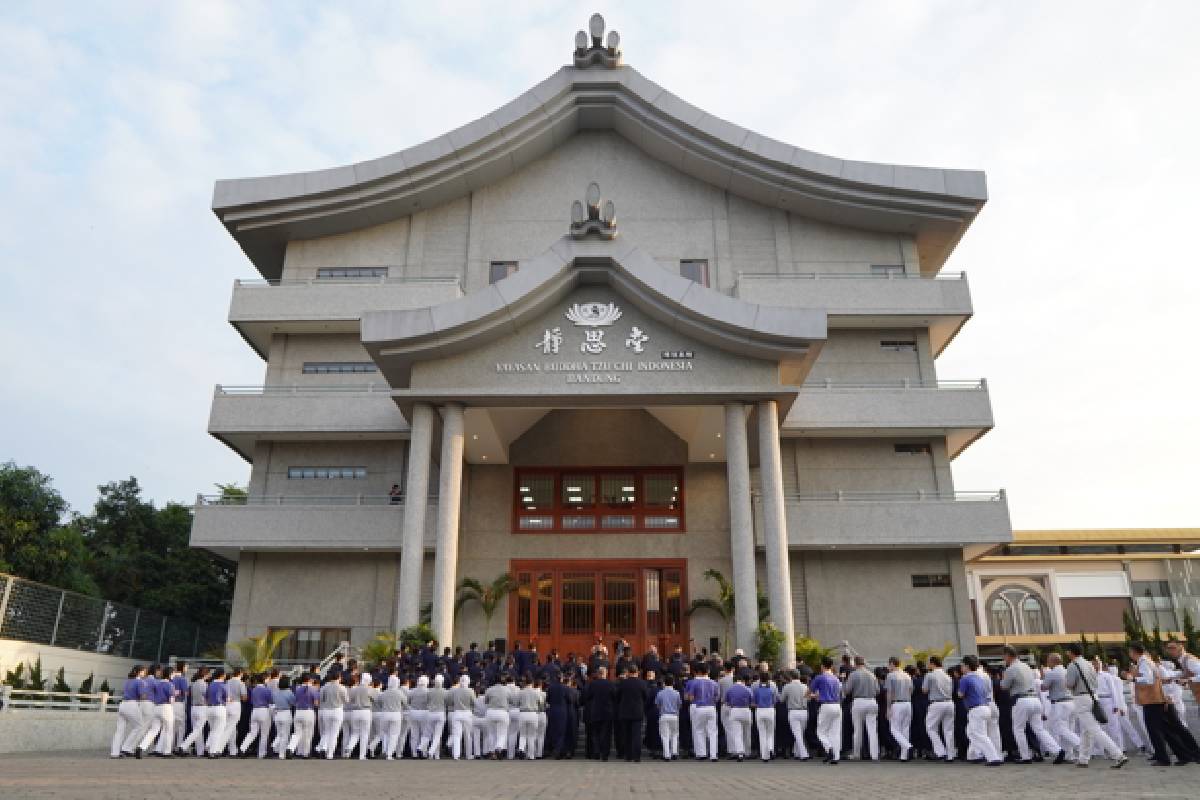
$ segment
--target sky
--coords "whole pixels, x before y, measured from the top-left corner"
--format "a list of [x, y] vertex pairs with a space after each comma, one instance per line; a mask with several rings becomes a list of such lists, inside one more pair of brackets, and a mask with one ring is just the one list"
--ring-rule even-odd
[[155, 502], [189, 501], [219, 482], [247, 482], [249, 465], [205, 432], [214, 384], [261, 384], [265, 367], [226, 321], [233, 280], [258, 276], [209, 209], [215, 179], [319, 169], [388, 154], [441, 134], [503, 105], [569, 61], [575, 33], [598, 10], [621, 35], [625, 61], [659, 84], [717, 116], [800, 147], [845, 158], [987, 171], [990, 200], [945, 267], [968, 272], [976, 315], [937, 361], [941, 379], [988, 378], [997, 427], [954, 461], [959, 490], [1007, 489], [1015, 528], [1200, 527], [1194, 497], [1200, 441], [1197, 324], [1200, 319], [1200, 264], [1191, 246], [1200, 207], [1199, 3], [1187, 2], [654, 2], [204, 2], [52, 3], [7, 1], [0, 5], [0, 459], [41, 468], [78, 512], [90, 511], [99, 484], [135, 475]]

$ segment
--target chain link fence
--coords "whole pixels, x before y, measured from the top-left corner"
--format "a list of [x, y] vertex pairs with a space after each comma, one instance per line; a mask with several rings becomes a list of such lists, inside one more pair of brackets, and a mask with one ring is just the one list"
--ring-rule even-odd
[[83, 595], [0, 573], [0, 638], [31, 642], [119, 657], [158, 662], [169, 656], [197, 656], [214, 649], [224, 650], [226, 630], [219, 628], [203, 627], [187, 620], [165, 616], [155, 612]]

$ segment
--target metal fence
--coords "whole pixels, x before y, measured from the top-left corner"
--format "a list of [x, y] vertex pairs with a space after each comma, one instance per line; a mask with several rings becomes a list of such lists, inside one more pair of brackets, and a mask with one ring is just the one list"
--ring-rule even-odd
[[119, 657], [158, 662], [170, 655], [199, 655], [211, 649], [224, 647], [226, 631], [222, 628], [206, 628], [188, 620], [167, 616], [151, 611], [83, 595], [0, 573], [0, 638], [37, 643]]

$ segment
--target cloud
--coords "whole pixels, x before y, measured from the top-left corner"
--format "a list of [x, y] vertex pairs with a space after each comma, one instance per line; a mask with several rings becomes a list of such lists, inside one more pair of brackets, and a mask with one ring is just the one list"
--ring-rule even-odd
[[[1200, 278], [1190, 247], [1200, 119], [1193, 96], [1200, 55], [1189, 39], [1200, 23], [1200, 6], [1080, 2], [1030, 5], [979, 3], [621, 3], [603, 8], [610, 25], [621, 31], [627, 60], [656, 82], [719, 116], [800, 146], [849, 158], [987, 169], [992, 198], [947, 268], [968, 270], [977, 314], [937, 364], [943, 378], [989, 377], [998, 427], [955, 462], [956, 484], [963, 489], [1007, 487], [1018, 526], [1193, 525], [1191, 454], [1200, 448], [1200, 427], [1194, 423], [1196, 317]], [[0, 291], [1, 455], [50, 471], [75, 507], [86, 509], [98, 483], [136, 474], [155, 498], [185, 500], [217, 481], [246, 480], [247, 465], [204, 433], [213, 383], [261, 383], [264, 367], [225, 322], [232, 280], [253, 270], [208, 209], [214, 179], [327, 167], [394, 152], [487, 113], [567, 63], [574, 31], [586, 25], [592, 3], [327, 4], [206, 1], [91, 5], [8, 4], [0, 14]]]

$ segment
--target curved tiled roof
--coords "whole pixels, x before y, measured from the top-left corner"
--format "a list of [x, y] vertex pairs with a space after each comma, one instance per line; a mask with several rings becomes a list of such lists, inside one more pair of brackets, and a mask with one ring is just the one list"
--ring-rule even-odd
[[866, 229], [914, 234], [925, 271], [940, 266], [986, 200], [986, 184], [983, 172], [908, 166], [838, 159], [779, 142], [708, 114], [655, 84], [630, 67], [581, 69], [567, 66], [494, 112], [437, 138], [384, 157], [336, 168], [284, 175], [217, 181], [214, 192], [213, 210], [265, 277], [279, 277], [287, 241], [341, 233], [386, 222], [441, 204], [510, 175], [553, 149], [578, 130], [613, 129], [651, 155], [688, 174], [751, 200], [808, 217]]

